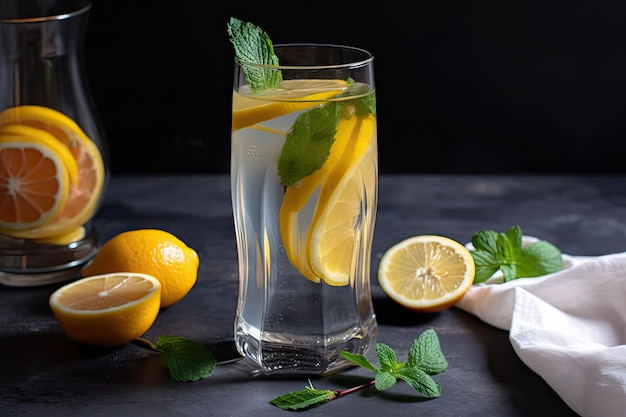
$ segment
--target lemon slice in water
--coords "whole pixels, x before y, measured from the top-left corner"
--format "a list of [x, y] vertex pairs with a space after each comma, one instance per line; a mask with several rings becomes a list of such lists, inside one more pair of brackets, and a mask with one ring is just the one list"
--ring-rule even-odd
[[295, 80], [285, 80], [281, 85], [281, 89], [274, 92], [267, 92], [263, 94], [257, 94], [252, 97], [235, 92], [233, 93], [232, 130], [233, 131], [284, 115], [314, 107], [323, 103], [319, 100], [325, 100], [336, 96], [349, 87], [345, 80]]
[[377, 167], [375, 148], [375, 117], [370, 114], [367, 118], [359, 119], [354, 118], [350, 136], [351, 146], [347, 149], [331, 174], [322, 186], [317, 208], [311, 224], [311, 232], [308, 245], [309, 262], [314, 273], [329, 285], [340, 286], [348, 284], [353, 271], [353, 266], [357, 261], [357, 248], [368, 244], [359, 240], [372, 238], [361, 234], [366, 222], [374, 216], [365, 210], [375, 210]]
[[[315, 282], [322, 280], [330, 285], [339, 286], [348, 284], [355, 259], [354, 249], [361, 234], [362, 220], [372, 217], [364, 215], [363, 208], [374, 209], [376, 188], [377, 165], [374, 149], [375, 143], [375, 117], [370, 115], [366, 118], [354, 117], [340, 121], [330, 155], [320, 170], [301, 180], [296, 184], [287, 188], [280, 213], [280, 230], [286, 252], [291, 262], [304, 276]], [[307, 204], [315, 195], [319, 198], [315, 207], [307, 209]], [[364, 190], [370, 190], [374, 195], [365, 195]], [[303, 226], [310, 223], [310, 229]]]

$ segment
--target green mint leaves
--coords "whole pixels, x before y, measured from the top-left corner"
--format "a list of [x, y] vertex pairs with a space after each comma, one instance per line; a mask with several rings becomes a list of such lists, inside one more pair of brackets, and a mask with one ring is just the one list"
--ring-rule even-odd
[[382, 343], [376, 343], [376, 352], [380, 366], [373, 365], [364, 355], [340, 352], [344, 358], [359, 366], [376, 373], [375, 380], [349, 389], [332, 391], [314, 389], [310, 382], [308, 387], [303, 390], [296, 391], [277, 397], [269, 403], [285, 410], [300, 410], [336, 399], [361, 389], [374, 385], [377, 390], [382, 391], [393, 387], [399, 379], [403, 380], [416, 390], [426, 397], [431, 398], [440, 397], [442, 388], [433, 380], [431, 376], [442, 372], [447, 368], [448, 364], [441, 350], [436, 332], [432, 329], [426, 329], [414, 342], [408, 353], [408, 361], [398, 363], [396, 354], [389, 346]]
[[434, 330], [428, 329], [421, 334], [414, 342], [409, 351], [407, 362], [398, 362], [394, 351], [388, 346], [382, 343], [376, 343], [376, 351], [380, 367], [376, 367], [362, 355], [356, 355], [345, 352], [341, 353], [343, 357], [360, 366], [376, 372], [375, 386], [380, 391], [391, 388], [398, 379], [402, 379], [426, 397], [433, 398], [441, 395], [441, 389], [430, 376], [443, 372], [447, 368], [448, 364], [441, 350], [438, 338]]
[[474, 259], [476, 268], [474, 283], [484, 282], [500, 269], [503, 274], [505, 282], [526, 277], [535, 277], [563, 270], [563, 261], [561, 252], [553, 245], [545, 241], [537, 241], [522, 247], [522, 231], [519, 226], [514, 226], [503, 234], [490, 230], [483, 230], [473, 235], [471, 241], [475, 249], [470, 252]]
[[309, 380], [309, 385], [302, 390], [292, 392], [278, 397], [270, 401], [271, 404], [283, 409], [293, 411], [300, 410], [321, 404], [332, 400], [338, 398], [339, 394], [339, 391], [324, 390], [318, 390], [313, 387]]
[[281, 177], [282, 185], [291, 186], [301, 179], [320, 169], [329, 156], [341, 114], [341, 106], [336, 102], [332, 102], [323, 106], [311, 109], [299, 115], [296, 121], [287, 134], [285, 142], [278, 160], [278, 172]]
[[242, 66], [251, 91], [254, 92], [278, 88], [282, 81], [282, 75], [279, 70], [247, 65], [250, 64], [278, 65], [279, 61], [273, 50], [273, 45], [268, 35], [259, 27], [251, 23], [242, 21], [238, 19], [231, 17], [227, 27], [228, 34], [230, 35], [230, 40], [234, 47], [236, 58]]
[[[299, 115], [286, 136], [286, 140], [278, 160], [278, 173], [284, 186], [290, 186], [321, 168], [328, 158], [332, 146], [334, 142], [338, 125], [344, 112], [349, 113], [353, 111], [356, 117], [365, 118], [371, 113], [375, 115], [375, 94], [370, 94], [365, 96], [346, 101], [330, 102], [321, 107], [313, 108]], [[344, 94], [347, 97], [358, 93], [359, 87], [350, 86]]]
[[136, 339], [139, 343], [148, 348], [161, 354], [161, 362], [169, 371], [170, 379], [182, 382], [196, 381], [210, 376], [213, 372], [217, 364], [217, 361], [211, 352], [202, 345], [194, 341], [175, 336], [163, 335], [158, 338], [156, 345], [143, 338]]

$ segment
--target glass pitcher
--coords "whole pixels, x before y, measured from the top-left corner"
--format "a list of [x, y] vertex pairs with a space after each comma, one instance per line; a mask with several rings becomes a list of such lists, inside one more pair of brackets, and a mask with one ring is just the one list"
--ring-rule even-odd
[[91, 5], [88, 0], [1, 0], [0, 5], [0, 284], [14, 286], [35, 286], [68, 280], [78, 276], [80, 267], [93, 257], [97, 250], [97, 238], [91, 221], [99, 206], [109, 178], [108, 147], [85, 78], [83, 43]]

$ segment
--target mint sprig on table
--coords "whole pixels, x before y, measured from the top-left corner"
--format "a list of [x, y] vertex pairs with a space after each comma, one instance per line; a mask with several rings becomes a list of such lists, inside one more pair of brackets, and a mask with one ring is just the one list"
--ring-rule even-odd
[[398, 363], [396, 354], [388, 345], [381, 343], [376, 343], [376, 352], [380, 366], [373, 365], [365, 356], [358, 354], [352, 354], [344, 351], [340, 354], [346, 359], [361, 367], [376, 373], [375, 378], [369, 382], [348, 389], [336, 390], [320, 390], [313, 388], [311, 382], [304, 390], [294, 391], [271, 400], [270, 404], [286, 410], [296, 411], [319, 405], [340, 398], [357, 391], [374, 385], [377, 390], [384, 391], [394, 386], [399, 378], [403, 380], [420, 393], [426, 397], [431, 398], [439, 397], [442, 392], [441, 387], [435, 382], [431, 376], [442, 372], [447, 368], [448, 364], [441, 350], [436, 332], [432, 329], [426, 329], [414, 342], [408, 353], [408, 361]]
[[[430, 377], [444, 371], [449, 366], [441, 349], [437, 333], [432, 329], [427, 329], [414, 341], [408, 353], [407, 362], [398, 362], [396, 354], [388, 345], [376, 342], [376, 352], [380, 366], [376, 366], [363, 355], [350, 353], [345, 351], [339, 352], [343, 357], [356, 365], [376, 373], [375, 378], [365, 383], [351, 388], [339, 390], [320, 390], [313, 388], [311, 383], [303, 390], [294, 391], [280, 396], [268, 402], [285, 410], [300, 410], [325, 403], [368, 387], [373, 386], [379, 391], [384, 391], [394, 386], [399, 379], [406, 382], [417, 391], [427, 398], [439, 397], [442, 392], [441, 387]], [[135, 343], [161, 354], [161, 363], [168, 368], [172, 380], [183, 382], [195, 381], [211, 376], [217, 365], [217, 361], [211, 352], [202, 345], [191, 340], [175, 336], [164, 335], [159, 337], [156, 344], [144, 338], [135, 339]]]
[[163, 335], [158, 338], [155, 344], [143, 338], [136, 339], [136, 342], [149, 349], [161, 354], [161, 362], [169, 371], [170, 379], [182, 382], [196, 381], [207, 377], [211, 375], [215, 369], [217, 361], [211, 352], [201, 344], [192, 340], [175, 336]]
[[475, 263], [475, 271], [474, 284], [484, 282], [495, 274], [498, 270], [502, 271], [504, 283], [519, 278], [536, 277], [563, 270], [563, 263], [562, 254], [558, 248], [546, 241], [540, 240], [523, 246], [522, 241], [523, 234], [521, 228], [517, 224], [502, 234], [492, 230], [485, 230], [475, 233], [470, 240], [475, 249], [470, 251]]
[[[357, 117], [367, 117], [369, 113], [375, 114], [375, 97], [373, 93], [352, 100], [329, 103], [321, 107], [316, 107], [300, 114], [287, 134], [285, 143], [278, 160], [278, 173], [284, 186], [290, 186], [321, 168], [328, 158], [339, 122], [346, 108], [353, 108]], [[251, 23], [231, 17], [227, 26], [230, 42], [234, 45], [235, 56], [243, 69], [251, 92], [256, 93], [279, 88], [283, 79], [281, 71], [269, 68], [259, 67], [259, 65], [279, 66], [279, 59], [275, 54], [272, 41], [263, 29]], [[362, 85], [355, 85], [354, 80], [348, 79], [348, 89], [341, 94], [342, 98], [361, 95], [367, 93]]]

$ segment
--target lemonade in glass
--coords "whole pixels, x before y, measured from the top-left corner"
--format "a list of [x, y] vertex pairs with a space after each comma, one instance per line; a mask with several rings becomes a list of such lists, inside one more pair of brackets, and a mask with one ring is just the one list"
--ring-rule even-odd
[[[239, 298], [234, 332], [239, 352], [263, 373], [291, 373], [324, 374], [351, 366], [340, 354], [341, 350], [363, 355], [376, 341], [377, 325], [371, 299], [370, 282], [371, 249], [377, 205], [378, 163], [373, 56], [365, 50], [346, 46], [311, 44], [272, 45], [263, 31], [255, 33], [265, 42], [262, 48], [251, 51], [237, 39], [238, 32], [248, 33], [258, 28], [232, 18], [229, 29], [237, 53], [232, 103], [231, 170], [232, 203], [239, 261]], [[254, 62], [255, 51], [271, 59], [261, 62]]]

